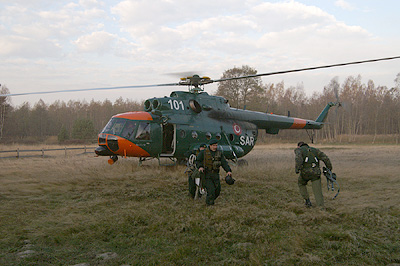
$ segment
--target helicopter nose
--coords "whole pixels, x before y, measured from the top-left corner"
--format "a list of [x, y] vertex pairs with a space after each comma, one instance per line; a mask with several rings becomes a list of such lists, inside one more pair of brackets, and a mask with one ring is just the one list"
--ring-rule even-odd
[[107, 147], [108, 146], [99, 146], [95, 149], [95, 153], [99, 156], [110, 156], [115, 154], [111, 152]]
[[95, 153], [99, 156], [111, 156], [115, 155], [133, 157], [147, 157], [151, 156], [148, 151], [132, 142], [132, 141], [112, 135], [99, 135], [99, 146], [95, 149]]

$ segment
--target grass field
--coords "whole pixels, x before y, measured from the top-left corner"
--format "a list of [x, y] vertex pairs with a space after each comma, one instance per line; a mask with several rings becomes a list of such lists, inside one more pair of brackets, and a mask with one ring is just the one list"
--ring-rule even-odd
[[[136, 159], [120, 159], [115, 165], [109, 166], [105, 159], [87, 155], [50, 158], [0, 159], [0, 265], [387, 265], [400, 263], [400, 146], [336, 145], [318, 145], [331, 159], [342, 190], [336, 200], [330, 200], [336, 192], [327, 192], [324, 178], [322, 183], [327, 211], [321, 211], [316, 208], [306, 209], [298, 192], [297, 178], [294, 172], [294, 145], [275, 145], [258, 146], [245, 158], [250, 164], [244, 167], [233, 167], [235, 183], [232, 187], [222, 182], [222, 192], [213, 207], [206, 207], [204, 200], [194, 201], [188, 196], [185, 167], [159, 167], [156, 162], [147, 162], [140, 168]], [[315, 203], [310, 186], [311, 201]]]

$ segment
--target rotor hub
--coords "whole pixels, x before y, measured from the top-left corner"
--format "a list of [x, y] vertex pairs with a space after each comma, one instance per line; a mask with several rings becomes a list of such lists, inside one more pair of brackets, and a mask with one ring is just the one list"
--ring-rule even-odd
[[205, 76], [201, 77], [199, 75], [195, 74], [195, 75], [188, 77], [181, 78], [181, 80], [179, 83], [179, 85], [185, 85], [189, 86], [189, 92], [198, 93], [202, 91], [204, 91], [204, 85], [207, 84], [213, 83], [213, 80], [212, 80], [208, 77]]

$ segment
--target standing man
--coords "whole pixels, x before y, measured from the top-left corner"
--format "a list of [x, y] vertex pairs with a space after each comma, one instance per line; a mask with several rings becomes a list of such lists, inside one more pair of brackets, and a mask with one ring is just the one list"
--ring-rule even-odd
[[219, 196], [221, 189], [220, 178], [219, 174], [220, 166], [227, 172], [227, 175], [232, 176], [231, 169], [222, 152], [223, 151], [218, 150], [218, 140], [213, 139], [209, 141], [209, 147], [199, 153], [196, 159], [196, 164], [200, 172], [205, 173], [205, 181], [204, 185], [207, 191], [206, 202], [207, 206], [214, 205], [215, 199]]
[[312, 205], [310, 201], [309, 196], [306, 185], [307, 185], [308, 181], [312, 181], [312, 187], [316, 202], [319, 208], [324, 209], [324, 202], [321, 185], [321, 171], [319, 162], [322, 160], [328, 169], [332, 170], [332, 165], [329, 159], [323, 152], [316, 148], [310, 147], [307, 143], [299, 142], [298, 147], [294, 150], [295, 154], [295, 170], [296, 174], [300, 173], [298, 180], [298, 184], [301, 196], [305, 199], [305, 203], [306, 207], [311, 207]]

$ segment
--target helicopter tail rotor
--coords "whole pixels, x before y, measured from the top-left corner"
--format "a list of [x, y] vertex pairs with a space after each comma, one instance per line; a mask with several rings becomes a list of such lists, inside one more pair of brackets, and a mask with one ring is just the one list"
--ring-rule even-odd
[[336, 101], [335, 103], [336, 109], [335, 113], [337, 114], [338, 110], [339, 106], [340, 107], [344, 108], [345, 111], [349, 111], [350, 109], [350, 104], [348, 102], [344, 101], [342, 101], [339, 97], [339, 85], [337, 84], [336, 83], [333, 90], [335, 95]]
[[335, 120], [337, 120], [338, 112], [338, 108], [342, 106], [342, 103], [339, 98], [339, 84], [337, 83], [336, 82], [333, 89], [335, 96], [336, 100], [335, 105], [336, 105], [335, 112]]

